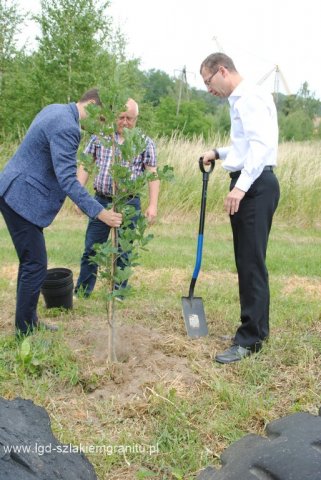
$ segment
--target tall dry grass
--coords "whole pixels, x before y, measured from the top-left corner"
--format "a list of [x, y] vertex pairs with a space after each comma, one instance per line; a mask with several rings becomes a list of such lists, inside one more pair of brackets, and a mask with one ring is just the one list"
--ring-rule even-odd
[[[321, 141], [307, 141], [305, 142], [288, 142], [280, 144], [276, 173], [280, 182], [281, 196], [276, 218], [289, 224], [321, 227]], [[171, 139], [161, 138], [156, 140], [159, 162], [160, 166], [167, 164], [174, 167], [175, 178], [173, 182], [162, 185], [159, 203], [161, 216], [172, 214], [185, 215], [199, 210], [202, 184], [202, 176], [198, 166], [198, 160], [201, 154], [206, 150], [214, 147], [228, 144], [228, 138], [215, 137], [207, 143], [201, 138], [187, 140], [175, 134]], [[217, 160], [215, 169], [209, 180], [207, 203], [207, 211], [212, 212], [217, 216], [224, 215], [223, 202], [229, 187], [229, 177], [227, 173], [221, 166], [221, 162]], [[0, 145], [0, 170], [18, 146], [17, 142], [13, 143]], [[68, 211], [71, 207], [71, 202], [67, 201], [65, 207]]]
[[[280, 183], [281, 197], [276, 217], [287, 223], [314, 226], [321, 226], [321, 141], [311, 142], [290, 142], [279, 144], [278, 165], [275, 171]], [[168, 164], [174, 167], [175, 179], [171, 184], [162, 184], [160, 199], [160, 209], [164, 215], [171, 213], [185, 214], [199, 209], [202, 184], [202, 176], [198, 166], [198, 160], [202, 152], [214, 147], [228, 144], [228, 139], [215, 138], [209, 143], [205, 143], [203, 139], [195, 139], [191, 141], [176, 136], [171, 139], [160, 138], [157, 142], [160, 165]], [[219, 215], [223, 213], [223, 201], [229, 187], [229, 177], [227, 173], [221, 166], [221, 162], [217, 160], [215, 169], [209, 180], [207, 203], [207, 209]]]

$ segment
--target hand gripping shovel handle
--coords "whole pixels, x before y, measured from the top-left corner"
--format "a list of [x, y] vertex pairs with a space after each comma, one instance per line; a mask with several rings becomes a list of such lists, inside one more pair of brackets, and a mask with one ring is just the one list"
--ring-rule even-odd
[[207, 170], [204, 168], [203, 157], [199, 157], [199, 167], [203, 175], [203, 182], [201, 204], [198, 240], [197, 244], [197, 248], [196, 261], [192, 278], [190, 285], [189, 294], [189, 298], [192, 299], [194, 294], [194, 290], [197, 278], [200, 270], [202, 258], [203, 243], [203, 239], [205, 216], [206, 206], [207, 190], [208, 180], [210, 175], [214, 169], [215, 165], [215, 160], [211, 160], [210, 168]]

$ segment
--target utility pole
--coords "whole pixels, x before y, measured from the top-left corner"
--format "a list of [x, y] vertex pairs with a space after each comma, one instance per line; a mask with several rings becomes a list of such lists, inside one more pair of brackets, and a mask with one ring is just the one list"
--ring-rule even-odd
[[179, 78], [179, 88], [178, 99], [177, 103], [176, 116], [178, 116], [180, 109], [181, 101], [182, 99], [183, 87], [185, 87], [186, 98], [188, 99], [188, 90], [187, 73], [191, 73], [192, 74], [194, 72], [187, 72], [186, 70], [186, 66], [183, 66], [182, 70], [175, 70], [174, 73], [179, 72], [180, 73]]

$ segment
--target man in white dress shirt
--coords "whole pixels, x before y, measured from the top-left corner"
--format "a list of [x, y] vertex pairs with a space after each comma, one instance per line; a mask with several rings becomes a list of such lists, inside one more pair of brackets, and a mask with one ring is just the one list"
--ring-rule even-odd
[[242, 359], [261, 349], [263, 341], [269, 337], [269, 288], [268, 273], [265, 262], [268, 239], [274, 213], [277, 207], [280, 195], [279, 184], [273, 170], [277, 163], [278, 133], [277, 113], [272, 95], [265, 93], [260, 86], [250, 84], [240, 76], [231, 58], [222, 53], [215, 53], [208, 56], [201, 64], [200, 72], [210, 94], [223, 98], [227, 98], [230, 106], [231, 130], [231, 145], [202, 153], [204, 164], [209, 164], [211, 159], [221, 159], [223, 168], [227, 170], [231, 178], [230, 191], [223, 204], [230, 218], [233, 236], [235, 260], [238, 274], [239, 286], [241, 324], [237, 330], [231, 346], [224, 352], [216, 355], [215, 360], [220, 363], [231, 363]]

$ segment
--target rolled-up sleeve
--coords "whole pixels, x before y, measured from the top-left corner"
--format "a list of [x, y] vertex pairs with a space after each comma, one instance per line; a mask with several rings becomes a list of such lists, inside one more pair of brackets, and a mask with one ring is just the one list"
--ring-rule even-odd
[[84, 150], [84, 153], [89, 155], [91, 154], [95, 156], [97, 147], [98, 147], [97, 136], [95, 135], [93, 135], [90, 139]]
[[157, 161], [156, 148], [155, 144], [152, 140], [148, 138], [146, 142], [146, 148], [144, 152], [142, 154], [142, 158], [144, 166], [155, 167], [157, 166]]

